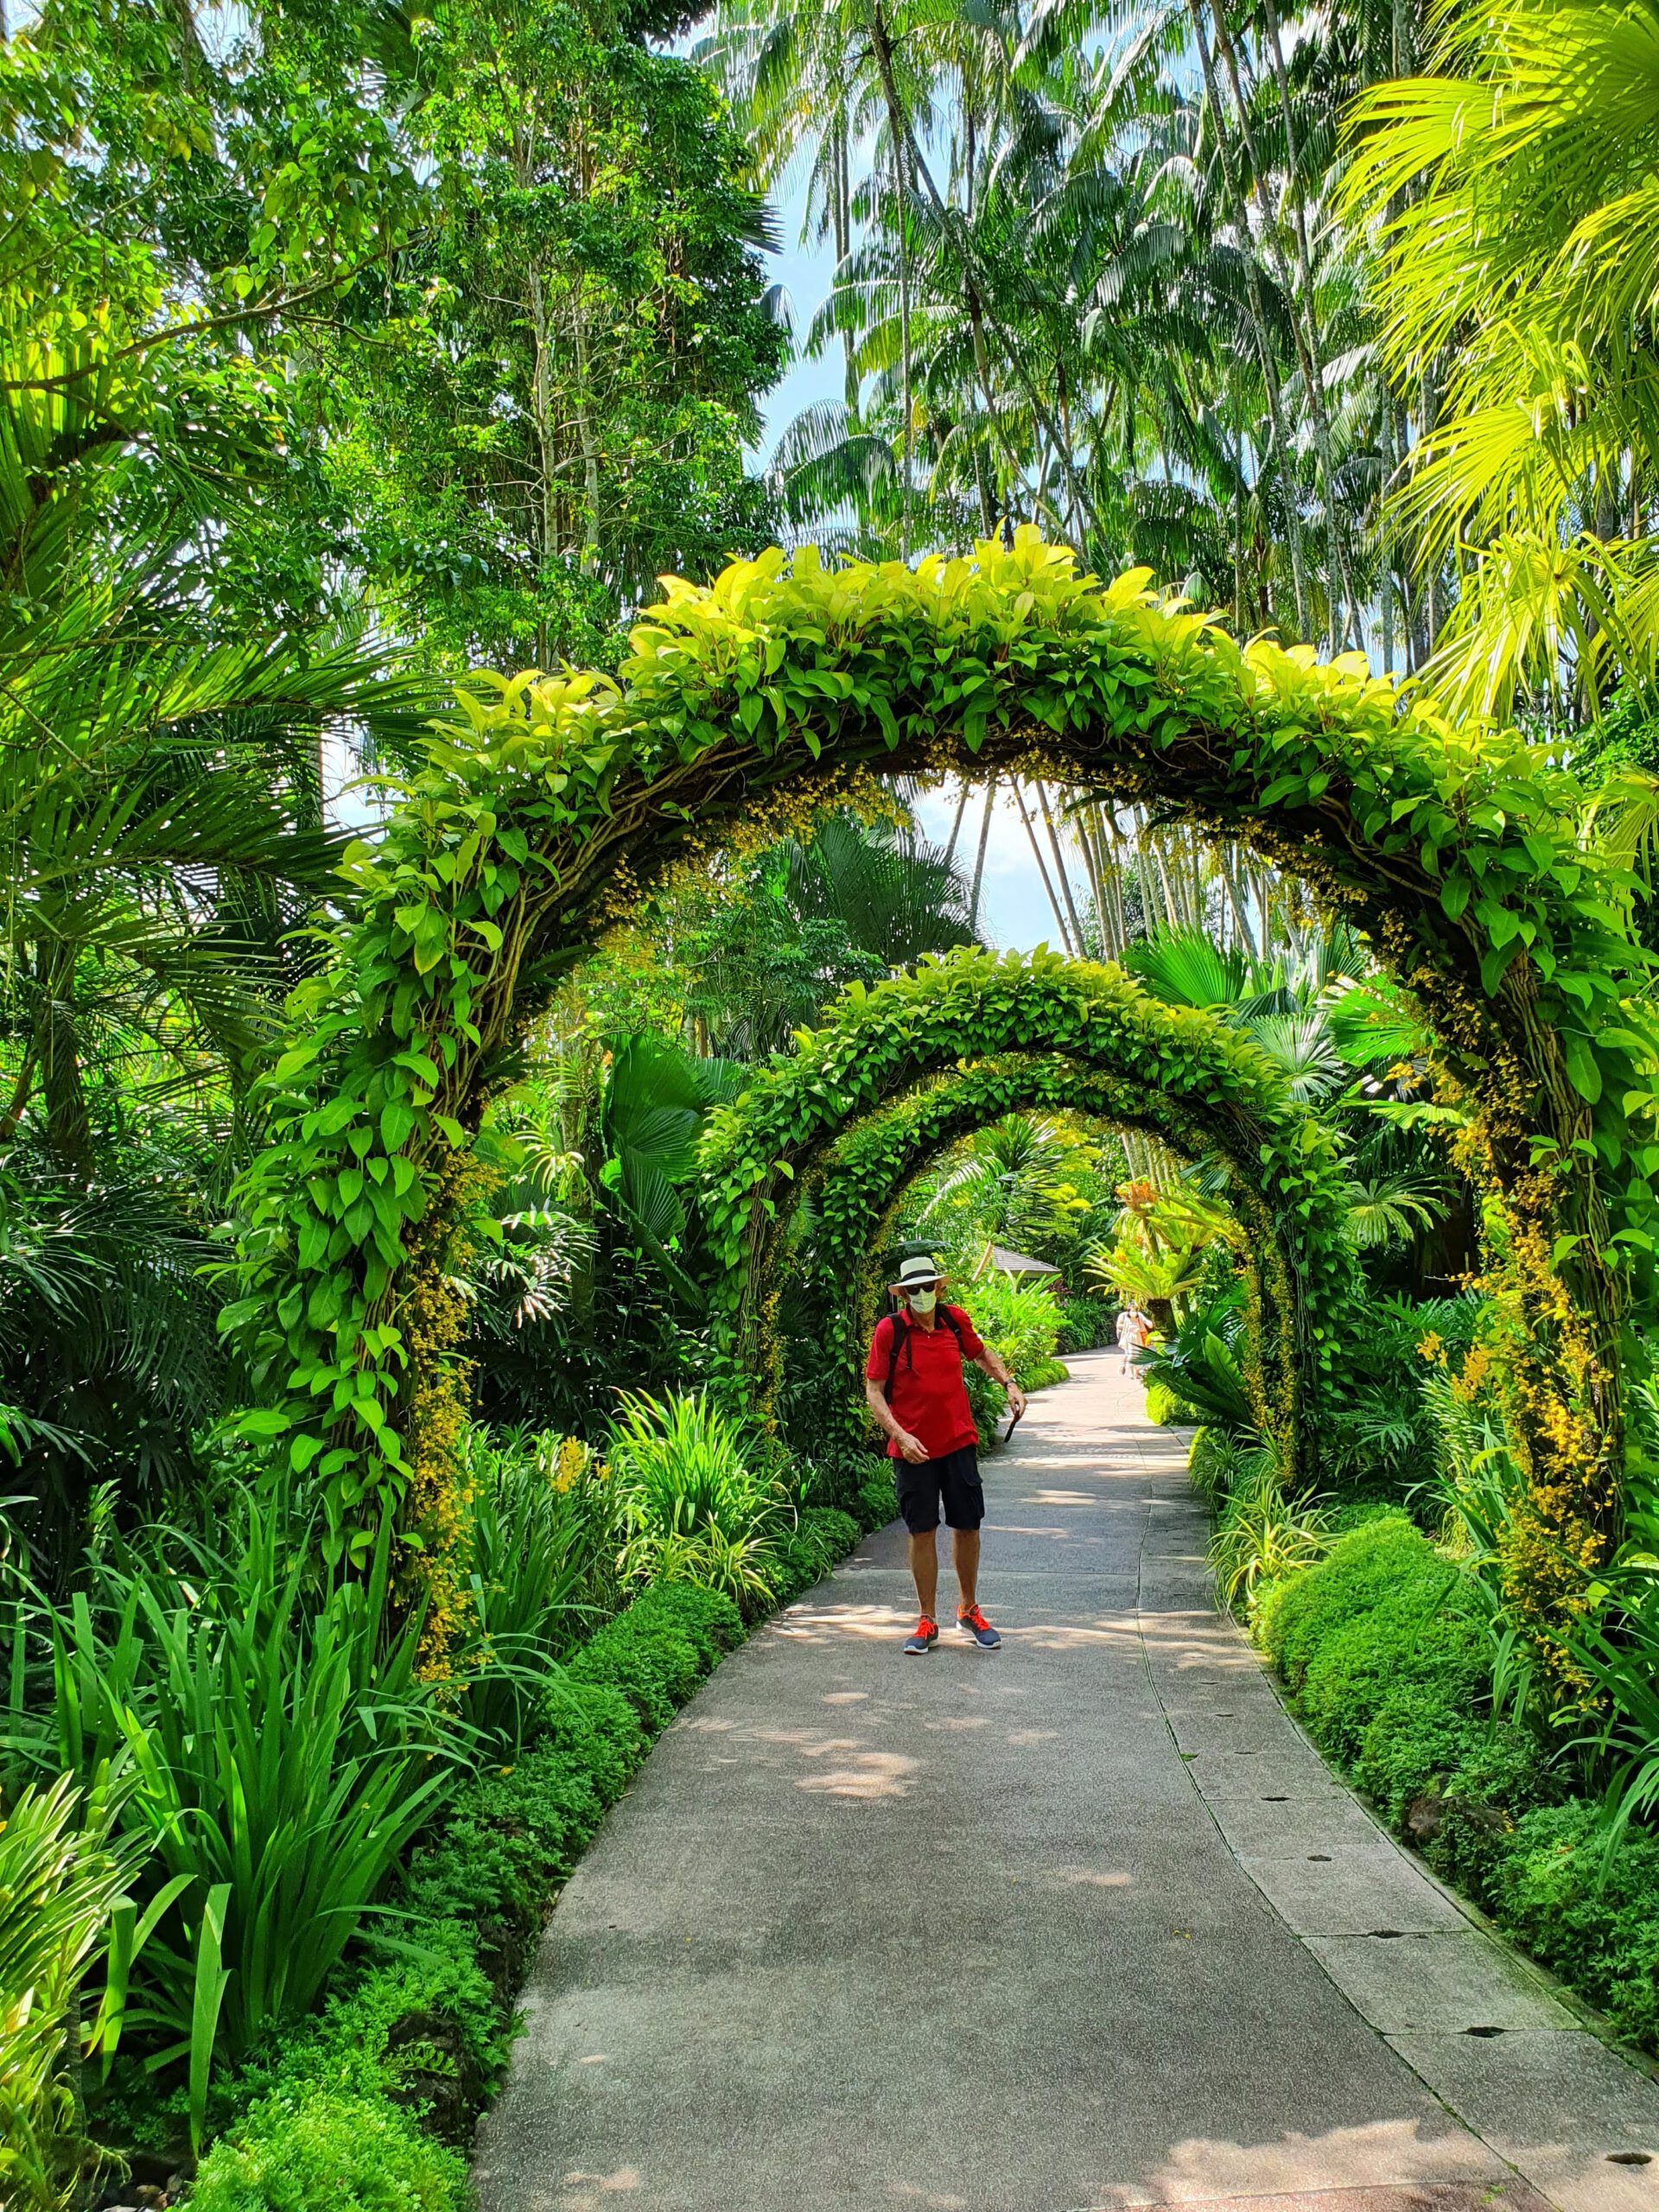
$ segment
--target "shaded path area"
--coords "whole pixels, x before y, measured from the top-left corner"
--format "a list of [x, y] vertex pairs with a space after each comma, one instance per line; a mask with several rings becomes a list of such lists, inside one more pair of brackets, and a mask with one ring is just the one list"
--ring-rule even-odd
[[989, 1459], [983, 1599], [1005, 1646], [985, 1655], [950, 1629], [925, 1660], [899, 1655], [914, 1607], [895, 1526], [729, 1659], [665, 1735], [562, 1896], [529, 1987], [511, 2082], [480, 2134], [477, 2173], [486, 2212], [777, 2212], [793, 2205], [969, 2212], [1081, 2212], [1172, 2203], [1248, 2212], [1646, 2212], [1659, 2206], [1659, 2088], [1610, 2054], [1374, 1826], [1296, 1732], [1238, 1631], [1213, 1611], [1182, 1441], [1148, 1425], [1112, 1356], [1076, 1359], [1071, 1383], [1037, 1399], [1011, 1450]]

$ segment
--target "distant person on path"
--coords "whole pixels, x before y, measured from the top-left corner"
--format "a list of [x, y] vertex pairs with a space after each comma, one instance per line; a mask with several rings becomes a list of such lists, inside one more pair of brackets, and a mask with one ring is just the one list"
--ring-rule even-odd
[[887, 1452], [894, 1462], [899, 1506], [909, 1533], [909, 1560], [921, 1610], [918, 1626], [903, 1648], [907, 1656], [925, 1656], [937, 1642], [938, 1531], [941, 1511], [953, 1535], [954, 1564], [959, 1586], [958, 1624], [982, 1649], [996, 1649], [1001, 1640], [976, 1601], [984, 1502], [977, 1461], [977, 1433], [963, 1378], [963, 1360], [969, 1358], [1004, 1387], [1014, 1417], [1023, 1414], [1027, 1400], [1001, 1357], [982, 1342], [965, 1311], [938, 1301], [944, 1279], [933, 1257], [919, 1255], [903, 1262], [898, 1281], [888, 1287], [902, 1308], [877, 1324], [867, 1363], [866, 1396], [871, 1413], [889, 1440]]
[[1132, 1303], [1120, 1309], [1116, 1325], [1117, 1341], [1122, 1355], [1124, 1376], [1128, 1376], [1139, 1371], [1135, 1364], [1135, 1354], [1145, 1347], [1150, 1339], [1150, 1327], [1137, 1306]]

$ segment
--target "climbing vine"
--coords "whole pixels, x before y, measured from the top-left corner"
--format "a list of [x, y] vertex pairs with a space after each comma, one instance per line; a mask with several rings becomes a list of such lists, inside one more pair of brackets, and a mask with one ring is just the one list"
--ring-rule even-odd
[[845, 992], [817, 1028], [757, 1074], [742, 1097], [715, 1116], [705, 1140], [701, 1211], [719, 1274], [715, 1296], [728, 1360], [746, 1374], [773, 1364], [764, 1325], [796, 1195], [810, 1177], [820, 1185], [822, 1265], [855, 1272], [897, 1186], [951, 1135], [1020, 1103], [1067, 1104], [1071, 1091], [1117, 1120], [1154, 1128], [1185, 1151], [1220, 1153], [1262, 1226], [1275, 1295], [1259, 1348], [1262, 1415], [1306, 1465], [1312, 1434], [1298, 1415], [1329, 1388], [1356, 1282], [1346, 1218], [1347, 1182], [1329, 1132], [1287, 1097], [1282, 1077], [1248, 1036], [1202, 1011], [1156, 1001], [1122, 970], [1042, 950], [1027, 957], [965, 950], [923, 963], [914, 973]]
[[[854, 1375], [861, 1359], [882, 1287], [874, 1269], [897, 1210], [914, 1180], [953, 1142], [1005, 1115], [1018, 1111], [1069, 1112], [1111, 1127], [1146, 1131], [1185, 1158], [1220, 1155], [1234, 1170], [1228, 1199], [1244, 1231], [1243, 1257], [1249, 1286], [1243, 1370], [1262, 1429], [1280, 1440], [1282, 1465], [1308, 1464], [1318, 1455], [1319, 1404], [1300, 1407], [1300, 1344], [1307, 1326], [1295, 1270], [1281, 1245], [1280, 1220], [1259, 1187], [1261, 1138], [1247, 1105], [1217, 1112], [1209, 1102], [1149, 1089], [1134, 1075], [1116, 1073], [1058, 1054], [1013, 1054], [968, 1061], [918, 1085], [854, 1122], [798, 1178], [791, 1191], [810, 1205], [810, 1236], [806, 1252], [791, 1230], [804, 1207], [782, 1211], [772, 1224], [761, 1278], [750, 1293], [763, 1310], [781, 1268], [791, 1271], [810, 1331]], [[772, 1350], [764, 1338], [750, 1375], [763, 1392], [773, 1383]], [[1306, 1189], [1315, 1208], [1330, 1201], [1329, 1184], [1311, 1177]], [[1314, 1387], [1322, 1394], [1337, 1378], [1316, 1372]], [[861, 1399], [849, 1392], [849, 1407], [861, 1409]], [[1343, 1316], [1329, 1316], [1339, 1335]]]
[[1354, 920], [1422, 1001], [1452, 1077], [1478, 1102], [1495, 1205], [1545, 1266], [1513, 1274], [1538, 1408], [1563, 1408], [1588, 1446], [1563, 1456], [1553, 1414], [1525, 1436], [1541, 1542], [1592, 1553], [1617, 1524], [1622, 1333], [1634, 1279], [1652, 1282], [1656, 1243], [1656, 1035], [1639, 1001], [1643, 960], [1629, 931], [1632, 879], [1588, 842], [1580, 785], [1517, 733], [1452, 728], [1349, 657], [1322, 665], [1308, 650], [1235, 642], [1210, 618], [1160, 596], [1140, 572], [1104, 586], [1028, 529], [963, 559], [823, 567], [810, 549], [734, 564], [705, 590], [674, 582], [638, 627], [618, 681], [591, 674], [472, 678], [378, 838], [347, 861], [352, 907], [319, 974], [295, 999], [289, 1042], [258, 1088], [270, 1141], [245, 1178], [240, 1294], [225, 1313], [261, 1402], [245, 1420], [317, 1494], [332, 1550], [361, 1556], [384, 1511], [399, 1514], [412, 1559], [442, 1587], [447, 1427], [466, 1382], [454, 1358], [463, 1317], [441, 1295], [470, 1155], [489, 1096], [509, 1077], [518, 1038], [559, 978], [628, 903], [696, 845], [830, 804], [865, 772], [925, 774], [976, 766], [1139, 798], [1250, 846]]

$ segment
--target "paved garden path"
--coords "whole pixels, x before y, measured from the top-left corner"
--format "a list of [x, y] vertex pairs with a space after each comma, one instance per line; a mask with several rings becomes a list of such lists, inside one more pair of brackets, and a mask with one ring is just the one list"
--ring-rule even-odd
[[1611, 2055], [1378, 1831], [1300, 1737], [1239, 1633], [1213, 1611], [1179, 1440], [1149, 1426], [1116, 1359], [1094, 1354], [1034, 1404], [1013, 1450], [988, 1460], [984, 1600], [1006, 1641], [988, 1656], [952, 1633], [923, 1661], [899, 1655], [912, 1612], [899, 1529], [888, 1529], [728, 1662], [668, 1732], [563, 1895], [528, 1990], [511, 2083], [481, 2134], [477, 2170], [486, 2212], [1056, 2212], [1172, 2203], [1246, 2212], [1650, 2211], [1659, 2205], [1659, 2088]]

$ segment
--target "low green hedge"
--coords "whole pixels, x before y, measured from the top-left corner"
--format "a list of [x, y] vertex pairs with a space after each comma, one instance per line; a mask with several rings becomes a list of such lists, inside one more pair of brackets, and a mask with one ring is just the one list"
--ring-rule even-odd
[[872, 1475], [860, 1489], [856, 1501], [858, 1517], [865, 1532], [888, 1526], [899, 1515], [893, 1462], [887, 1460], [880, 1472]]
[[846, 1512], [830, 1508], [810, 1507], [802, 1510], [795, 1530], [779, 1548], [779, 1566], [773, 1581], [780, 1604], [824, 1580], [836, 1564], [855, 1547], [862, 1532], [859, 1521]]
[[1491, 1716], [1491, 1646], [1459, 1571], [1399, 1512], [1378, 1516], [1338, 1539], [1324, 1560], [1276, 1583], [1257, 1606], [1253, 1630], [1290, 1688], [1308, 1732], [1436, 1871], [1477, 1898], [1505, 1931], [1607, 2014], [1624, 2035], [1659, 2050], [1659, 1839], [1632, 1834], [1608, 1858], [1599, 1803], [1567, 1796], [1568, 1779], [1534, 1731]]
[[[550, 1675], [530, 1742], [510, 1763], [479, 1776], [460, 1794], [440, 1831], [410, 1853], [385, 1931], [398, 1948], [382, 1961], [365, 1961], [326, 2008], [215, 2095], [213, 2115], [220, 2137], [201, 2162], [191, 2201], [198, 2212], [460, 2212], [470, 2201], [463, 2145], [510, 2050], [512, 2000], [555, 1894], [661, 1727], [745, 1630], [730, 1600], [696, 1584], [654, 1585]], [[817, 1560], [834, 1534], [857, 1531], [840, 1515], [810, 1522]]]
[[1649, 2049], [1659, 2048], [1659, 1840], [1649, 1835], [1629, 1835], [1609, 1861], [1595, 1804], [1581, 1801], [1534, 1810], [1521, 1819], [1489, 1876], [1488, 1892], [1495, 1916], [1544, 1962], [1606, 2012], [1621, 2031]]
[[1116, 1299], [1084, 1294], [1065, 1297], [1059, 1300], [1060, 1330], [1055, 1351], [1061, 1356], [1115, 1346], [1118, 1305]]

